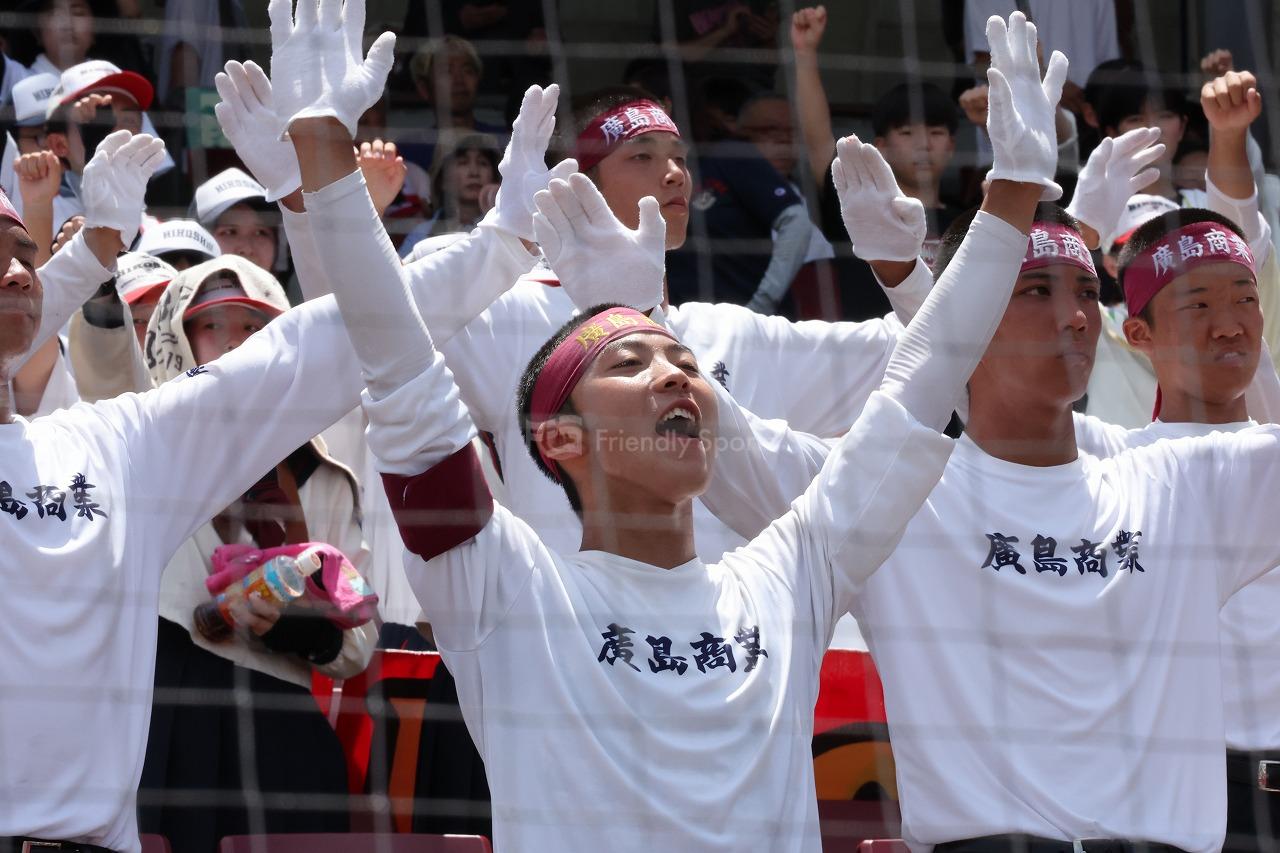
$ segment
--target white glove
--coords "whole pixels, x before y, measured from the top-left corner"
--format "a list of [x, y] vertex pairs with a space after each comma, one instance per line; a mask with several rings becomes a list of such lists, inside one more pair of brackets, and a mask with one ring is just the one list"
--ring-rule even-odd
[[290, 194], [301, 186], [299, 164], [292, 144], [282, 138], [282, 129], [274, 109], [271, 83], [264, 71], [253, 61], [243, 63], [233, 60], [226, 63], [225, 71], [217, 74], [214, 81], [221, 100], [215, 107], [215, 114], [224, 134], [251, 173], [268, 191], [267, 200], [273, 202]]
[[365, 58], [361, 59], [362, 38], [365, 19], [365, 0], [298, 0], [296, 18], [290, 13], [291, 0], [270, 0], [268, 11], [271, 23], [272, 58], [271, 64], [276, 112], [282, 132], [297, 118], [327, 116], [339, 120], [354, 137], [359, 117], [381, 98], [393, 63], [394, 33], [385, 32], [374, 42]]
[[864, 260], [912, 261], [918, 257], [927, 232], [925, 213], [922, 203], [917, 199], [905, 196], [899, 188], [891, 168], [874, 145], [861, 142], [854, 134], [837, 141], [837, 156], [832, 165], [832, 177], [839, 199], [841, 214], [852, 243], [854, 254]]
[[566, 179], [578, 169], [576, 160], [565, 159], [548, 171], [545, 165], [546, 150], [555, 126], [555, 114], [559, 91], [558, 83], [543, 88], [537, 85], [530, 86], [525, 92], [519, 112], [513, 124], [510, 139], [498, 168], [501, 178], [500, 186], [492, 213], [486, 218], [489, 223], [527, 241], [533, 241], [534, 194], [546, 188], [552, 178]]
[[1077, 186], [1067, 212], [1096, 231], [1104, 241], [1115, 229], [1130, 197], [1159, 178], [1159, 170], [1153, 167], [1141, 170], [1164, 153], [1165, 145], [1156, 141], [1161, 137], [1159, 128], [1137, 128], [1115, 138], [1104, 138], [1091, 154], [1079, 175]]
[[1062, 197], [1061, 187], [1053, 180], [1058, 160], [1055, 126], [1055, 113], [1069, 66], [1066, 57], [1058, 51], [1053, 51], [1042, 83], [1037, 55], [1037, 37], [1035, 25], [1028, 22], [1022, 13], [1016, 11], [1010, 15], [1008, 27], [998, 15], [989, 18], [986, 29], [992, 63], [987, 73], [989, 92], [987, 127], [993, 150], [993, 165], [986, 179], [1040, 184], [1045, 188], [1042, 198], [1051, 201]]
[[163, 141], [147, 134], [132, 134], [127, 130], [117, 130], [104, 138], [83, 171], [80, 195], [84, 208], [84, 229], [103, 228], [118, 231], [125, 246], [129, 246], [137, 235], [144, 210], [144, 197], [148, 181], [164, 161], [165, 149]]
[[555, 179], [534, 197], [538, 212], [533, 217], [534, 231], [544, 254], [559, 278], [561, 286], [580, 310], [602, 303], [619, 303], [644, 312], [663, 302], [666, 232], [658, 201], [650, 195], [639, 201], [639, 226], [637, 230], [628, 229], [617, 219], [592, 181], [581, 173], [573, 173], [567, 180]]

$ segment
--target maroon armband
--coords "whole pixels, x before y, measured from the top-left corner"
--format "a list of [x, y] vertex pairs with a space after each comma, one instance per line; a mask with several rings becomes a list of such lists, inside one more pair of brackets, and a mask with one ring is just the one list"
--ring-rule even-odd
[[473, 445], [468, 444], [426, 471], [413, 476], [402, 476], [385, 473], [381, 475], [390, 506], [406, 549], [425, 560], [429, 560], [471, 539], [485, 526], [493, 512], [493, 500]]

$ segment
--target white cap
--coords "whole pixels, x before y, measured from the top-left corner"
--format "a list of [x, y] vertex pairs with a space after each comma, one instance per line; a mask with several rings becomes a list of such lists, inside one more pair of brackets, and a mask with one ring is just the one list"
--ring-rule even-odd
[[146, 226], [136, 248], [137, 252], [158, 256], [172, 252], [185, 251], [199, 253], [210, 259], [220, 256], [221, 251], [213, 236], [196, 221], [188, 219], [171, 219]]
[[1134, 194], [1128, 201], [1113, 232], [1104, 236], [1101, 249], [1105, 253], [1109, 253], [1116, 243], [1125, 243], [1133, 231], [1148, 221], [1168, 212], [1180, 209], [1178, 204], [1164, 197], [1146, 194]]
[[15, 121], [16, 126], [33, 126], [43, 124], [46, 118], [46, 108], [52, 94], [59, 84], [59, 76], [51, 73], [42, 73], [26, 77], [13, 85], [11, 92], [14, 105]]
[[119, 296], [125, 303], [132, 304], [154, 292], [161, 292], [178, 273], [176, 269], [164, 261], [151, 255], [139, 252], [131, 252], [121, 255], [117, 260], [117, 273], [115, 281]]
[[74, 101], [84, 95], [94, 92], [109, 94], [113, 91], [119, 91], [129, 95], [144, 110], [150, 106], [154, 96], [154, 87], [146, 78], [132, 71], [124, 71], [112, 63], [102, 60], [91, 60], [69, 67], [63, 71], [58, 84], [47, 103], [46, 116], [51, 115], [60, 106]]
[[240, 168], [229, 168], [205, 181], [196, 189], [190, 212], [193, 218], [205, 225], [211, 227], [222, 213], [238, 202], [254, 198], [266, 199], [267, 193], [265, 188]]

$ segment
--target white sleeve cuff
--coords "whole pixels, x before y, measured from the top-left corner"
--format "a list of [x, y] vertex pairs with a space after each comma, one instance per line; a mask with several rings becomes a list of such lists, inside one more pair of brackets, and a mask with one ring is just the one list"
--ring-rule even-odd
[[369, 423], [366, 434], [369, 446], [376, 458], [380, 472], [410, 477], [427, 470], [465, 446], [476, 433], [470, 415], [461, 400], [457, 386], [442, 356], [436, 352], [430, 366], [415, 378], [403, 384], [381, 399], [374, 400], [367, 391], [362, 392], [361, 398]]
[[876, 280], [886, 295], [897, 318], [905, 327], [920, 309], [934, 284], [933, 274], [923, 258], [918, 257], [910, 274], [904, 280], [894, 287], [886, 287], [876, 274]]
[[1257, 186], [1248, 198], [1238, 199], [1228, 196], [1210, 180], [1206, 171], [1206, 192], [1208, 209], [1229, 218], [1241, 228], [1254, 256], [1255, 266], [1259, 268], [1266, 262], [1271, 250], [1270, 227], [1260, 212]]

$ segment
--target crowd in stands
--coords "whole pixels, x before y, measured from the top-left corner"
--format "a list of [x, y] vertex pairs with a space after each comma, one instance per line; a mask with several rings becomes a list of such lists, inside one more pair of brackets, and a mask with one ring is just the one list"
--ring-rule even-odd
[[[410, 0], [392, 38], [364, 22], [364, 0], [271, 0], [271, 15], [234, 0], [23, 0], [0, 16], [0, 221], [30, 237], [0, 232], [5, 289], [43, 287], [44, 305], [22, 347], [1, 348], [0, 579], [16, 593], [0, 621], [22, 645], [0, 669], [0, 853], [12, 839], [69, 840], [85, 850], [137, 851], [138, 832], [164, 835], [175, 853], [213, 853], [224, 836], [350, 830], [348, 759], [312, 685], [359, 676], [378, 650], [440, 651], [420, 752], [415, 832], [484, 834], [505, 850], [589, 849], [816, 850], [809, 720], [823, 651], [868, 648], [882, 672], [898, 777], [904, 836], [915, 850], [1056, 852], [1040, 840], [1128, 839], [1154, 849], [1217, 850], [1280, 846], [1280, 794], [1258, 794], [1257, 764], [1280, 760], [1280, 639], [1266, 531], [1278, 467], [1251, 426], [1280, 422], [1280, 325], [1261, 320], [1280, 308], [1280, 182], [1259, 121], [1269, 74], [1215, 48], [1193, 68], [1162, 68], [1138, 52], [1132, 5], [1118, 0], [956, 0], [949, 72], [905, 75], [856, 108], [827, 87], [828, 31], [847, 6], [751, 0], [657, 0], [650, 30], [620, 76], [558, 88], [560, 3], [517, 0]], [[627, 358], [707, 380], [662, 415], [658, 438], [695, 441], [703, 426], [748, 445], [692, 487], [642, 451], [583, 452], [559, 420], [591, 397], [624, 439], [628, 403], [605, 395], [593, 359], [634, 350]], [[1052, 603], [967, 588], [941, 571], [958, 560], [940, 544], [963, 524], [981, 531], [973, 576], [1031, 582], [1104, 578], [1119, 591]], [[1169, 282], [1209, 259], [1236, 270], [1234, 308]], [[1055, 301], [1062, 351], [1036, 350], [1032, 300]], [[1064, 415], [1070, 437], [1016, 427], [1020, 402]], [[1023, 374], [978, 361], [988, 342], [1027, 353]], [[1094, 780], [1087, 765], [1095, 747], [1114, 749], [1123, 779]], [[657, 589], [642, 571], [658, 566], [716, 582]], [[1084, 505], [1118, 525], [1108, 539], [1087, 539]], [[1011, 755], [966, 746], [1007, 724]], [[1225, 752], [1231, 793], [1173, 779], [1217, 775]], [[1146, 655], [1108, 657], [1098, 626]], [[1036, 648], [1009, 662], [1020, 641], [1073, 647], [1057, 660]], [[1094, 666], [1121, 679], [1110, 697], [1082, 673]], [[572, 798], [611, 783], [620, 808]], [[278, 573], [311, 559], [314, 568], [295, 589]], [[622, 668], [645, 677], [644, 687], [610, 692]], [[1011, 807], [991, 794], [1013, 779], [1027, 783]], [[348, 66], [324, 37], [326, 26], [343, 28]], [[1029, 506], [1062, 523], [1016, 528]], [[1076, 448], [1107, 472], [1074, 475]], [[1056, 752], [1051, 717], [1074, 712]], [[103, 695], [70, 702], [78, 678]], [[991, 637], [951, 615], [947, 596]], [[1070, 297], [1045, 270], [1074, 275]], [[1136, 572], [1155, 588], [1131, 602]], [[851, 479], [899, 490], [860, 494]], [[1141, 621], [1166, 609], [1169, 631]], [[756, 667], [787, 672], [761, 686]], [[620, 501], [614, 480], [644, 495]]]

